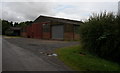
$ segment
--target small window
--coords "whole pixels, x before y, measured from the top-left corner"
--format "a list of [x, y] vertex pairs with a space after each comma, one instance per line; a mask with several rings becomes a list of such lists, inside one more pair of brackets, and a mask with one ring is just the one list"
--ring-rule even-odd
[[50, 32], [50, 25], [48, 24], [43, 24], [43, 32]]

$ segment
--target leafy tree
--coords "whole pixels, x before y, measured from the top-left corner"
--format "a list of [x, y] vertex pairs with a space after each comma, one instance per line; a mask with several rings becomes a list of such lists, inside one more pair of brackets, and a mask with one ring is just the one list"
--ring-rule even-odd
[[14, 27], [24, 27], [31, 24], [33, 21], [24, 21], [26, 22], [21, 22], [19, 23], [15, 22]]
[[10, 23], [10, 26], [13, 26], [13, 22], [12, 21], [8, 23]]
[[31, 23], [33, 22], [31, 21], [25, 21], [27, 22], [22, 22], [19, 24], [21, 28], [22, 27], [32, 24]]
[[17, 27], [21, 27], [21, 28], [31, 24], [33, 21], [27, 21], [19, 23], [17, 22], [14, 23], [14, 26], [13, 26], [13, 22], [12, 21], [10, 22], [6, 20], [1, 20], [0, 18], [1, 23], [0, 21], [1, 25], [0, 23], [0, 27], [2, 27], [1, 30], [2, 30], [2, 34], [5, 35], [6, 30], [10, 28], [11, 27]]
[[2, 20], [2, 34], [5, 35], [5, 31], [12, 25], [9, 24], [11, 23], [6, 20]]
[[18, 22], [15, 22], [14, 25], [14, 27], [19, 27], [20, 26]]

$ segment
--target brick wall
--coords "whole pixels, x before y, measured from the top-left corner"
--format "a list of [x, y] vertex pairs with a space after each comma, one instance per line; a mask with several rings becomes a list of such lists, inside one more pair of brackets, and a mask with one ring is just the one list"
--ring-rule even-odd
[[80, 35], [78, 34], [74, 34], [74, 40], [79, 40], [80, 39]]
[[32, 31], [29, 33], [31, 34], [31, 38], [35, 38], [40, 39], [42, 38], [42, 24], [40, 23], [34, 23], [33, 25], [32, 23], [31, 30], [28, 31]]
[[73, 37], [73, 32], [65, 32], [64, 35], [64, 40], [73, 40], [74, 36]]
[[50, 32], [43, 32], [42, 40], [43, 39], [51, 39]]
[[27, 33], [25, 32], [21, 32], [21, 36], [23, 37], [27, 37]]

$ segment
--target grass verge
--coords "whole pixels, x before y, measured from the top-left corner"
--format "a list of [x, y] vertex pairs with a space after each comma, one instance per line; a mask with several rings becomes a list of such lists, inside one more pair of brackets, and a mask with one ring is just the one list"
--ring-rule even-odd
[[55, 51], [58, 55], [58, 58], [61, 60], [68, 66], [74, 70], [83, 71], [120, 71], [120, 65], [119, 65], [116, 63], [111, 62], [100, 58], [91, 54], [87, 51], [83, 49], [81, 49], [81, 47], [77, 45], [75, 46], [67, 47], [58, 49]]
[[3, 37], [8, 38], [21, 38], [21, 36], [10, 36], [2, 35]]

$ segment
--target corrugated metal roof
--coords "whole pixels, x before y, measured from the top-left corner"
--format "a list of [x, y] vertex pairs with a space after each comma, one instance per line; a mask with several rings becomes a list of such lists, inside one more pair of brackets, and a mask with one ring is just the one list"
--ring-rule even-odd
[[34, 23], [41, 22], [55, 22], [53, 21], [57, 22], [70, 24], [74, 24], [79, 25], [80, 23], [84, 23], [82, 21], [72, 20], [68, 19], [60, 18], [53, 17], [45, 16], [40, 15], [34, 22]]

